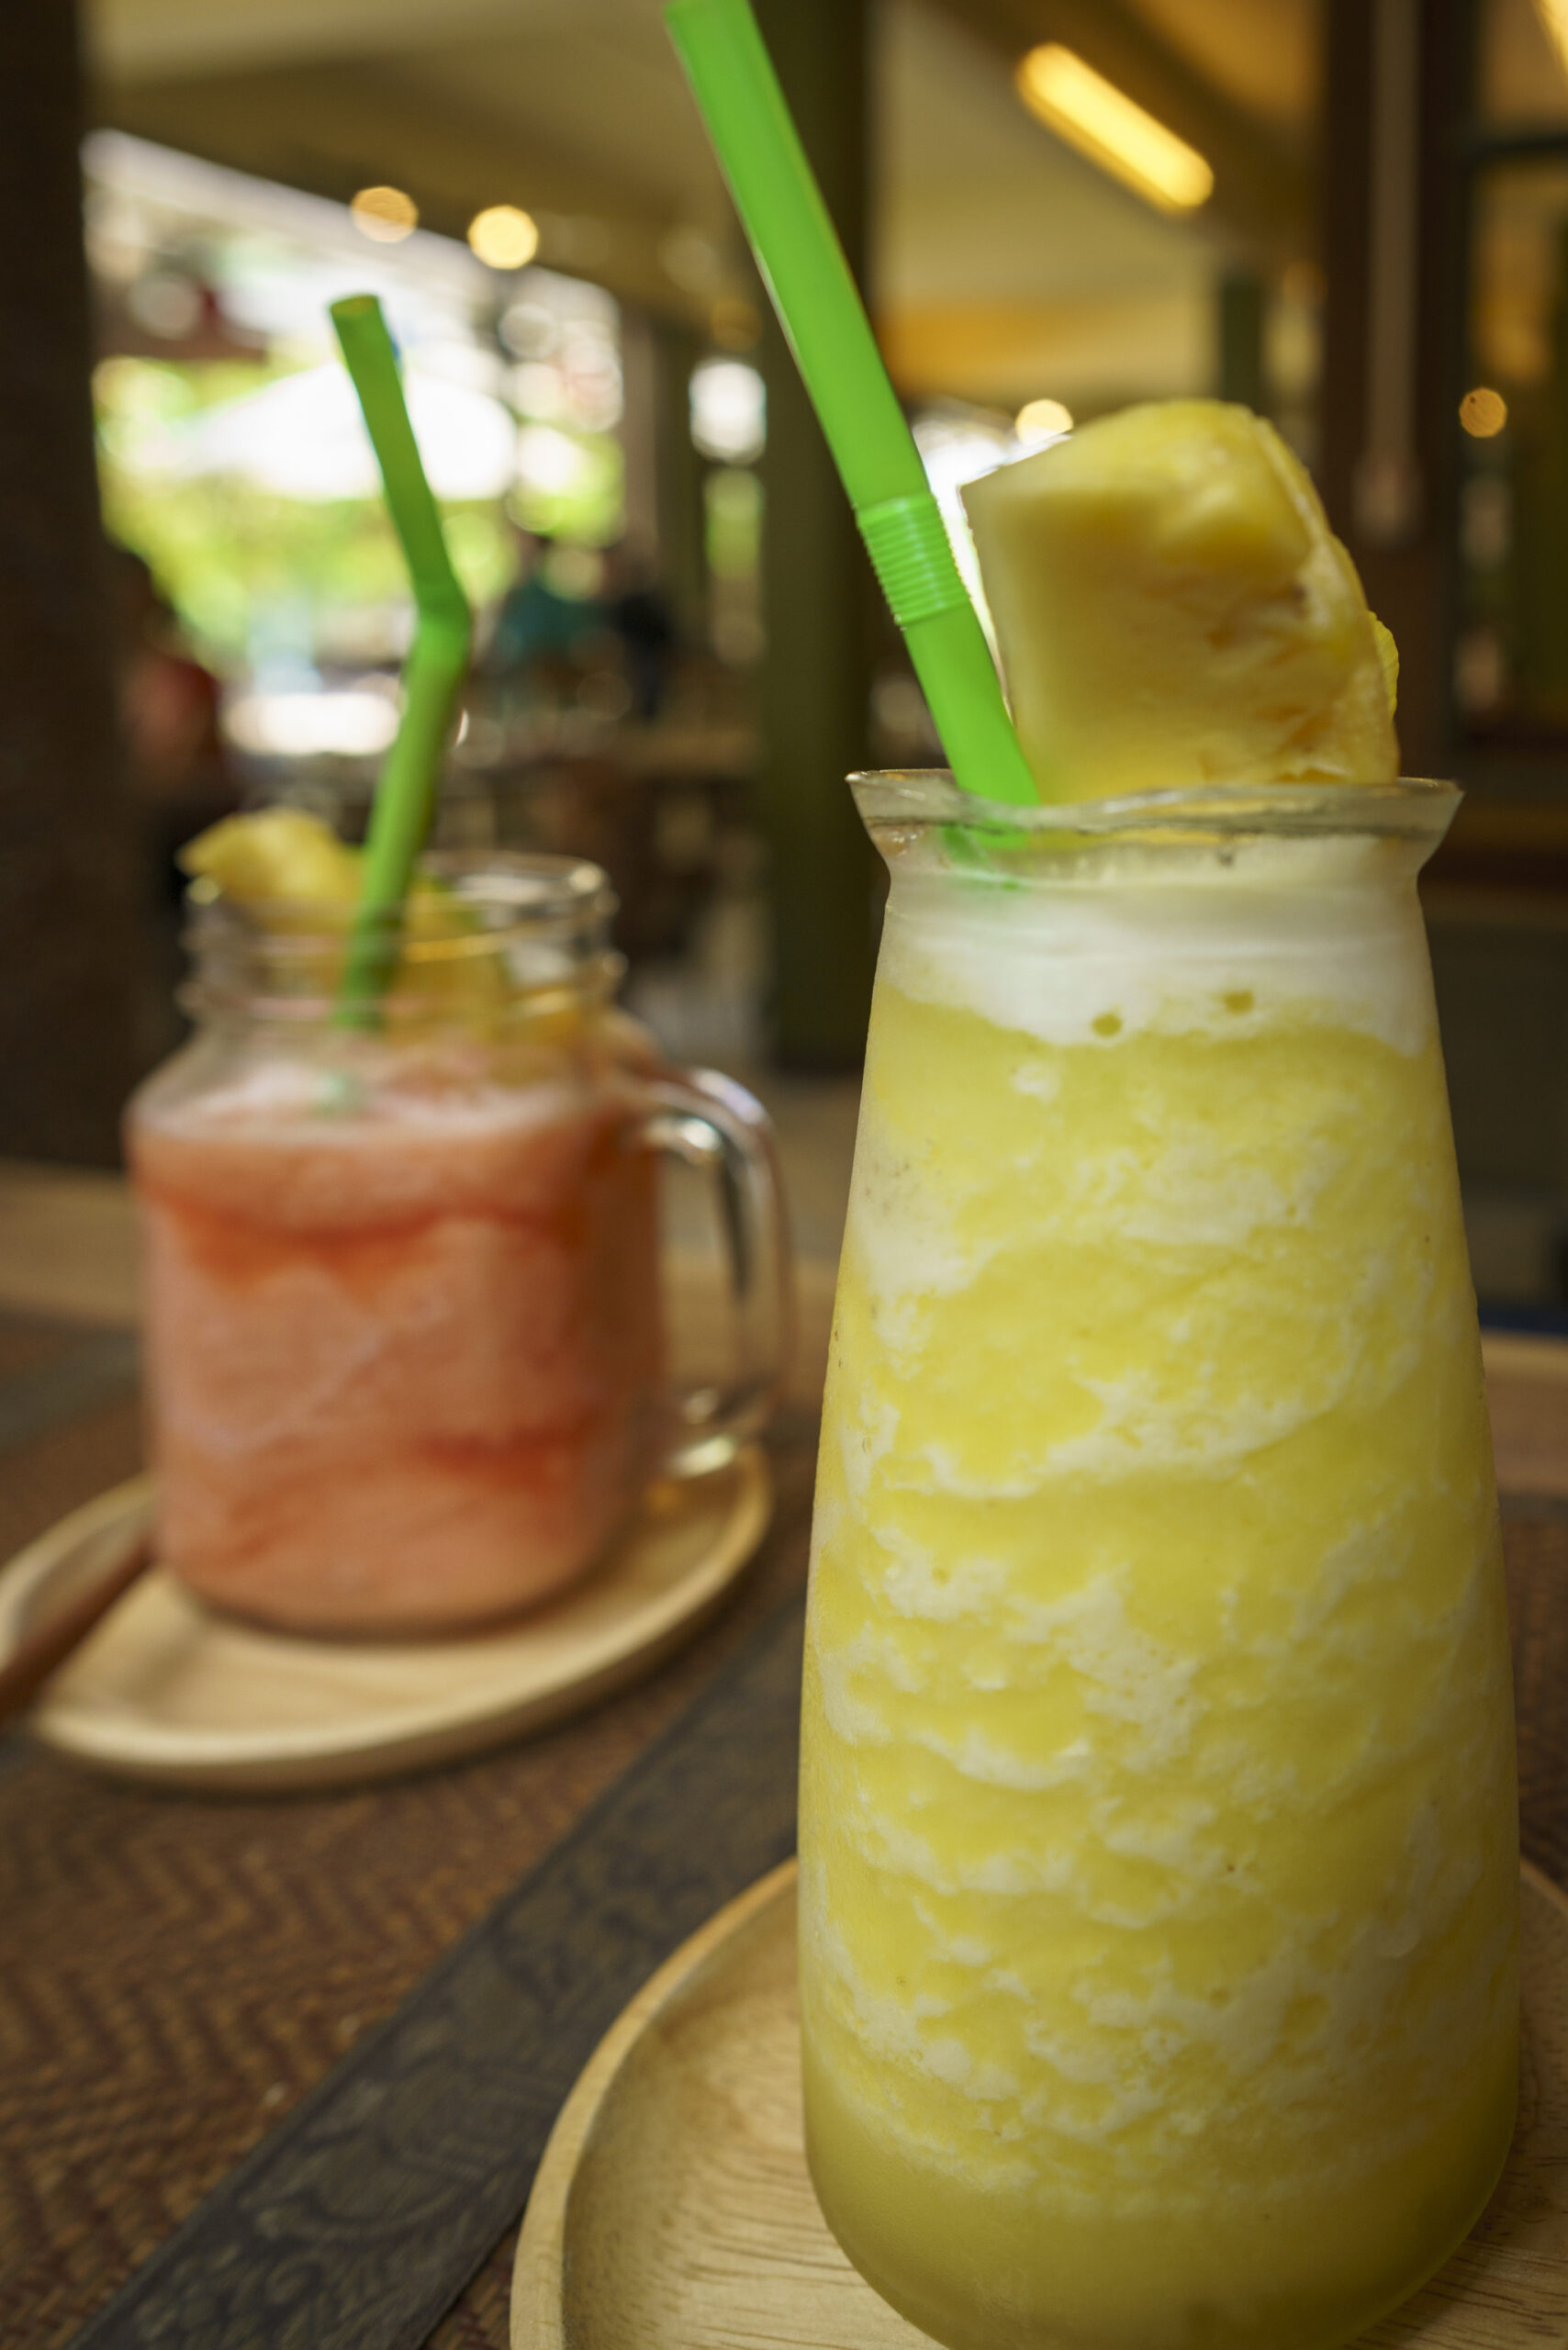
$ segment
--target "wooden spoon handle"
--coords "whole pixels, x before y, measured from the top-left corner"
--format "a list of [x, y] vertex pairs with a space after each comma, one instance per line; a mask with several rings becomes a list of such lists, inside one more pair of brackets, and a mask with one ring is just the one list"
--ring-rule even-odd
[[107, 1572], [50, 1616], [40, 1627], [26, 1638], [0, 1668], [0, 1726], [26, 1708], [49, 1677], [83, 1641], [120, 1596], [144, 1571], [152, 1558], [151, 1536], [143, 1536]]

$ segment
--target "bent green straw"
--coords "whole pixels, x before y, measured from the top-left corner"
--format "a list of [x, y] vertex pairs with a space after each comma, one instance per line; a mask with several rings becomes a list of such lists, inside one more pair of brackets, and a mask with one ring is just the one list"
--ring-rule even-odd
[[402, 676], [404, 701], [400, 722], [375, 789], [365, 846], [364, 877], [335, 1014], [340, 1025], [373, 1027], [379, 1024], [379, 1002], [397, 958], [403, 910], [416, 860], [428, 834], [454, 709], [467, 670], [473, 629], [471, 609], [451, 562], [436, 503], [426, 477], [408, 413], [397, 357], [376, 297], [363, 294], [334, 302], [330, 310], [382, 476], [386, 505], [410, 575], [417, 621]]
[[1039, 795], [1010, 721], [980, 626], [958, 569], [938, 508], [876, 345], [869, 324], [747, 0], [668, 0], [664, 15], [765, 281], [823, 430], [884, 592], [905, 640], [956, 779], [965, 789], [999, 800], [1032, 804]]

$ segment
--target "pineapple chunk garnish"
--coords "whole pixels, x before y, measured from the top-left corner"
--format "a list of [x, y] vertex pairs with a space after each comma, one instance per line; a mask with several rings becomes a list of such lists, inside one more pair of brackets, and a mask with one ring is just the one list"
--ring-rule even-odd
[[1306, 472], [1271, 426], [1244, 408], [1208, 399], [1140, 405], [1097, 420], [964, 490], [1018, 736], [1044, 798], [1060, 801], [1214, 784], [1377, 784], [1399, 773], [1392, 706], [1398, 659], [1389, 634], [1369, 611], [1350, 555], [1333, 535]]
[[179, 864], [191, 876], [209, 881], [225, 896], [241, 902], [282, 902], [331, 906], [353, 905], [359, 892], [362, 862], [360, 853], [341, 841], [323, 821], [299, 809], [276, 807], [221, 820], [191, 841], [179, 853]]
[[[178, 855], [183, 868], [238, 903], [253, 906], [267, 933], [320, 934], [335, 942], [319, 956], [289, 957], [292, 983], [330, 994], [337, 988], [349, 913], [358, 901], [364, 853], [341, 840], [322, 820], [301, 810], [279, 807], [224, 819], [185, 845]], [[399, 1032], [454, 1014], [471, 1023], [490, 1023], [504, 1013], [512, 992], [497, 952], [441, 881], [420, 875], [409, 893], [415, 904], [442, 901], [442, 918], [438, 924], [421, 924], [412, 911], [404, 949], [389, 987], [395, 1025]]]

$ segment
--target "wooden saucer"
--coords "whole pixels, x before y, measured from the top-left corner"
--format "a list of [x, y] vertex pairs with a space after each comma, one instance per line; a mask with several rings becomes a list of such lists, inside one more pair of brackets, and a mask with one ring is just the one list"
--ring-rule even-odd
[[[288, 1791], [360, 1782], [453, 1760], [554, 1722], [650, 1671], [711, 1613], [757, 1548], [771, 1515], [770, 1480], [761, 1448], [750, 1445], [724, 1467], [699, 1479], [660, 1482], [588, 1581], [517, 1621], [462, 1638], [390, 1642], [300, 1638], [269, 1631], [213, 1613], [154, 1564], [49, 1684], [28, 1723], [38, 1739], [82, 1762], [135, 1779], [209, 1790]], [[144, 1477], [119, 1486], [64, 1519], [0, 1572], [0, 1662], [55, 1605], [106, 1572], [151, 1520], [151, 1483]]]
[[[511, 2350], [920, 2350], [930, 2342], [879, 2299], [841, 2254], [819, 2212], [804, 2163], [800, 2100], [794, 1863], [787, 1863], [727, 1907], [674, 1955], [629, 2006], [594, 2054], [558, 2119], [536, 2177], [516, 2257], [511, 2304]], [[1436, 2279], [1360, 2340], [1391, 2350], [1562, 2350], [1568, 2329], [1568, 1900], [1529, 1866], [1522, 1884], [1524, 2059], [1519, 2125], [1504, 2177], [1480, 2223]]]

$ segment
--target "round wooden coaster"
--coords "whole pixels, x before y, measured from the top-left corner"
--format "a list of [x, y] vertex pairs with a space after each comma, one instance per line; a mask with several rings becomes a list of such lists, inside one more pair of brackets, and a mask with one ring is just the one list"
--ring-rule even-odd
[[[793, 1863], [743, 1894], [681, 1948], [629, 2006], [590, 2060], [555, 2126], [535, 2180], [516, 2257], [511, 2306], [512, 2350], [919, 2350], [930, 2341], [880, 2300], [850, 2266], [821, 2219], [804, 2162], [801, 2112]], [[1382, 2350], [1557, 2350], [1568, 2338], [1568, 2028], [1562, 1992], [1568, 1978], [1568, 1899], [1528, 1866], [1522, 1884], [1524, 2061], [1519, 2124], [1506, 2173], [1480, 2223], [1435, 2279], [1361, 2340]]]
[[[771, 1509], [765, 1455], [754, 1445], [710, 1476], [658, 1483], [588, 1580], [526, 1617], [463, 1638], [391, 1642], [301, 1638], [271, 1632], [212, 1612], [154, 1564], [49, 1684], [28, 1721], [36, 1737], [82, 1762], [140, 1780], [214, 1790], [287, 1791], [360, 1782], [452, 1760], [554, 1722], [649, 1671], [713, 1611], [760, 1543]], [[0, 1572], [0, 1660], [71, 1593], [104, 1573], [151, 1520], [151, 1482], [138, 1478], [63, 1519]]]

